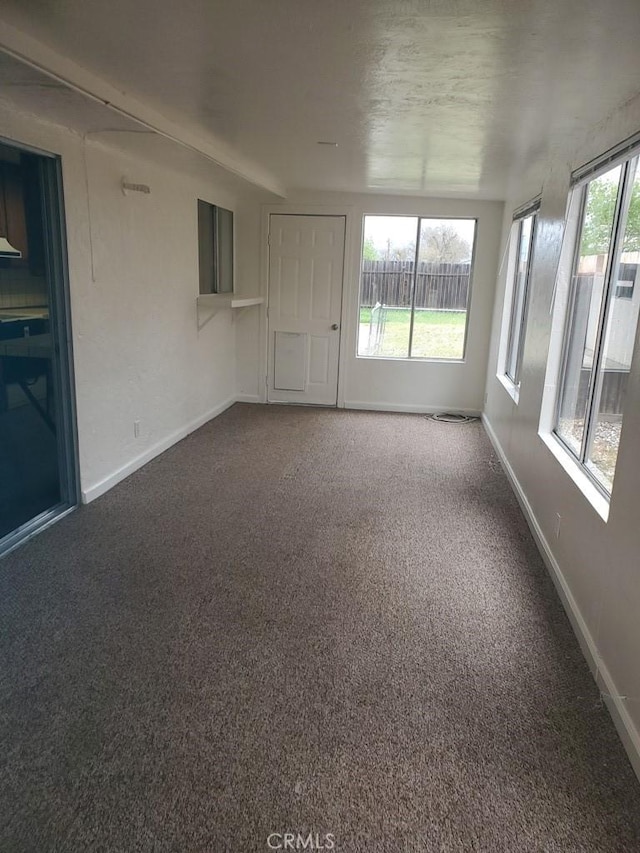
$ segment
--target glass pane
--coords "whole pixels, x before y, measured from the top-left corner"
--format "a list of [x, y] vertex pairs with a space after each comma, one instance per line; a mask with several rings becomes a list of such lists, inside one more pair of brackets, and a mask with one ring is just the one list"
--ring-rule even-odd
[[214, 245], [215, 265], [214, 279], [215, 283], [215, 293], [233, 293], [233, 212], [220, 207], [215, 207], [215, 241]]
[[514, 289], [508, 347], [506, 373], [516, 385], [519, 380], [519, 357], [521, 336], [525, 318], [525, 303], [527, 280], [533, 224], [533, 215], [520, 220], [519, 227], [518, 253], [516, 261]]
[[365, 216], [358, 342], [358, 355], [394, 358], [407, 358], [409, 353], [410, 322], [418, 217], [384, 216]]
[[598, 378], [595, 421], [588, 461], [591, 470], [604, 487], [610, 491], [613, 482], [635, 336], [640, 308], [640, 179], [637, 173], [637, 159], [631, 163], [630, 190], [624, 204], [623, 217], [624, 236], [619, 248], [608, 309], [606, 330], [601, 365]]
[[47, 222], [43, 215], [43, 198], [39, 157], [0, 144], [0, 204], [6, 212], [6, 232], [8, 242], [17, 256], [0, 253], [0, 538], [59, 503], [61, 498], [57, 432], [59, 403], [53, 378], [56, 370], [56, 350], [49, 319], [49, 296], [51, 288], [46, 248]]
[[568, 316], [569, 329], [565, 363], [556, 431], [576, 455], [580, 456], [585, 426], [585, 418], [606, 275], [621, 168], [618, 166], [588, 183], [580, 239], [579, 250], [573, 273], [573, 293]]
[[459, 359], [463, 358], [472, 259], [476, 224], [475, 220], [422, 218], [420, 226], [421, 230], [416, 287], [414, 322], [411, 352], [412, 357], [444, 359]]
[[197, 205], [198, 217], [198, 239], [199, 261], [199, 294], [215, 293], [214, 276], [214, 235], [213, 216], [214, 206], [199, 199]]

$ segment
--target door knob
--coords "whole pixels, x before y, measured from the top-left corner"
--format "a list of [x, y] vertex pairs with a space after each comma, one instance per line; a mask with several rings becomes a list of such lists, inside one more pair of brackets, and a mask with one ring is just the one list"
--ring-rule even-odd
[[334, 323], [331, 325], [331, 329], [335, 331], [336, 329], [337, 331], [339, 327], [338, 323]]

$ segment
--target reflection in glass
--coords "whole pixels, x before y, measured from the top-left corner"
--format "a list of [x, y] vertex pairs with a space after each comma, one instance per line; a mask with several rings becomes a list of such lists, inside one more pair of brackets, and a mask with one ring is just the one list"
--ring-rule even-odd
[[234, 268], [233, 264], [234, 248], [233, 212], [198, 199], [197, 211], [198, 220], [199, 293], [203, 294], [220, 293], [232, 293], [234, 288]]
[[49, 286], [45, 259], [43, 207], [38, 157], [0, 144], [0, 193], [12, 244], [20, 251], [20, 257], [0, 257], [0, 539], [61, 501], [56, 420], [55, 390], [53, 380], [54, 356], [49, 323]]
[[618, 166], [587, 184], [578, 255], [574, 266], [572, 288], [572, 303], [569, 307], [570, 326], [558, 413], [557, 432], [575, 454], [580, 455], [586, 425], [585, 422], [591, 384], [595, 350], [603, 301], [607, 268], [611, 245], [617, 197], [623, 167]]
[[518, 221], [518, 253], [516, 261], [515, 278], [512, 308], [507, 351], [506, 374], [517, 386], [519, 382], [519, 375], [522, 345], [522, 335], [526, 317], [526, 306], [527, 282], [532, 246], [534, 216], [530, 215]]
[[587, 458], [590, 469], [602, 485], [610, 491], [612, 486], [622, 425], [624, 405], [640, 308], [640, 177], [637, 173], [637, 159], [630, 164], [631, 173], [628, 184], [627, 195], [623, 202], [621, 230], [623, 237], [618, 246], [615, 258], [613, 284], [608, 307], [602, 355], [596, 384], [595, 415], [590, 447]]

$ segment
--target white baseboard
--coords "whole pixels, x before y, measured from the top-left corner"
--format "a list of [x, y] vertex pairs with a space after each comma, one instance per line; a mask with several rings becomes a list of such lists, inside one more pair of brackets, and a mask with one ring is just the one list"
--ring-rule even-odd
[[594, 678], [609, 711], [635, 773], [640, 781], [640, 734], [629, 714], [627, 708], [603, 659], [558, 563], [534, 514], [531, 506], [513, 470], [487, 417], [483, 413], [482, 422], [486, 432], [497, 454], [518, 501], [539, 550], [555, 586]]
[[350, 401], [344, 401], [344, 408], [348, 409], [406, 413], [413, 413], [430, 414], [442, 412], [454, 414], [461, 414], [473, 417], [479, 417], [481, 413], [478, 409], [473, 409], [433, 405], [424, 405], [402, 404], [382, 402]]
[[238, 394], [235, 398], [235, 402], [254, 403], [262, 403], [263, 401], [259, 395], [247, 394]]
[[90, 503], [170, 447], [223, 412], [236, 402], [237, 398], [234, 396], [227, 399], [199, 417], [170, 434], [114, 472], [102, 480], [81, 491], [81, 499], [84, 504]]

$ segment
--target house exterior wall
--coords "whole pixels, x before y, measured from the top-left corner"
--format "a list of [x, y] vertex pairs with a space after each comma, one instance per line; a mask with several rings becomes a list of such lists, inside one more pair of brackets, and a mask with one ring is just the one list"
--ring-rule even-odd
[[[188, 168], [172, 170], [154, 163], [152, 158], [134, 157], [11, 109], [0, 105], [0, 119], [5, 140], [61, 155], [67, 235], [82, 499], [89, 501], [235, 400], [235, 331], [230, 311], [222, 311], [199, 330], [196, 302], [198, 291], [197, 198], [234, 209], [239, 199], [226, 189], [191, 173]], [[151, 194], [122, 194], [122, 177], [151, 186]], [[134, 437], [134, 421], [140, 421], [140, 437]]]
[[[276, 213], [341, 215], [346, 217], [346, 231], [338, 405], [353, 408], [426, 412], [446, 410], [478, 413], [482, 410], [490, 328], [503, 206], [501, 202], [451, 199], [433, 199], [365, 194], [298, 193], [289, 197], [286, 203], [263, 205], [262, 215], [260, 289], [267, 296], [268, 245], [267, 240], [269, 214]], [[477, 218], [478, 222], [468, 327], [466, 357], [463, 362], [398, 359], [362, 358], [356, 357], [363, 219], [366, 214]], [[264, 400], [266, 365], [266, 315], [263, 311], [261, 331], [257, 326], [257, 317], [252, 318], [251, 332], [241, 333], [246, 344], [238, 347], [238, 392], [245, 399]], [[261, 340], [260, 371], [255, 372], [255, 340]]]

